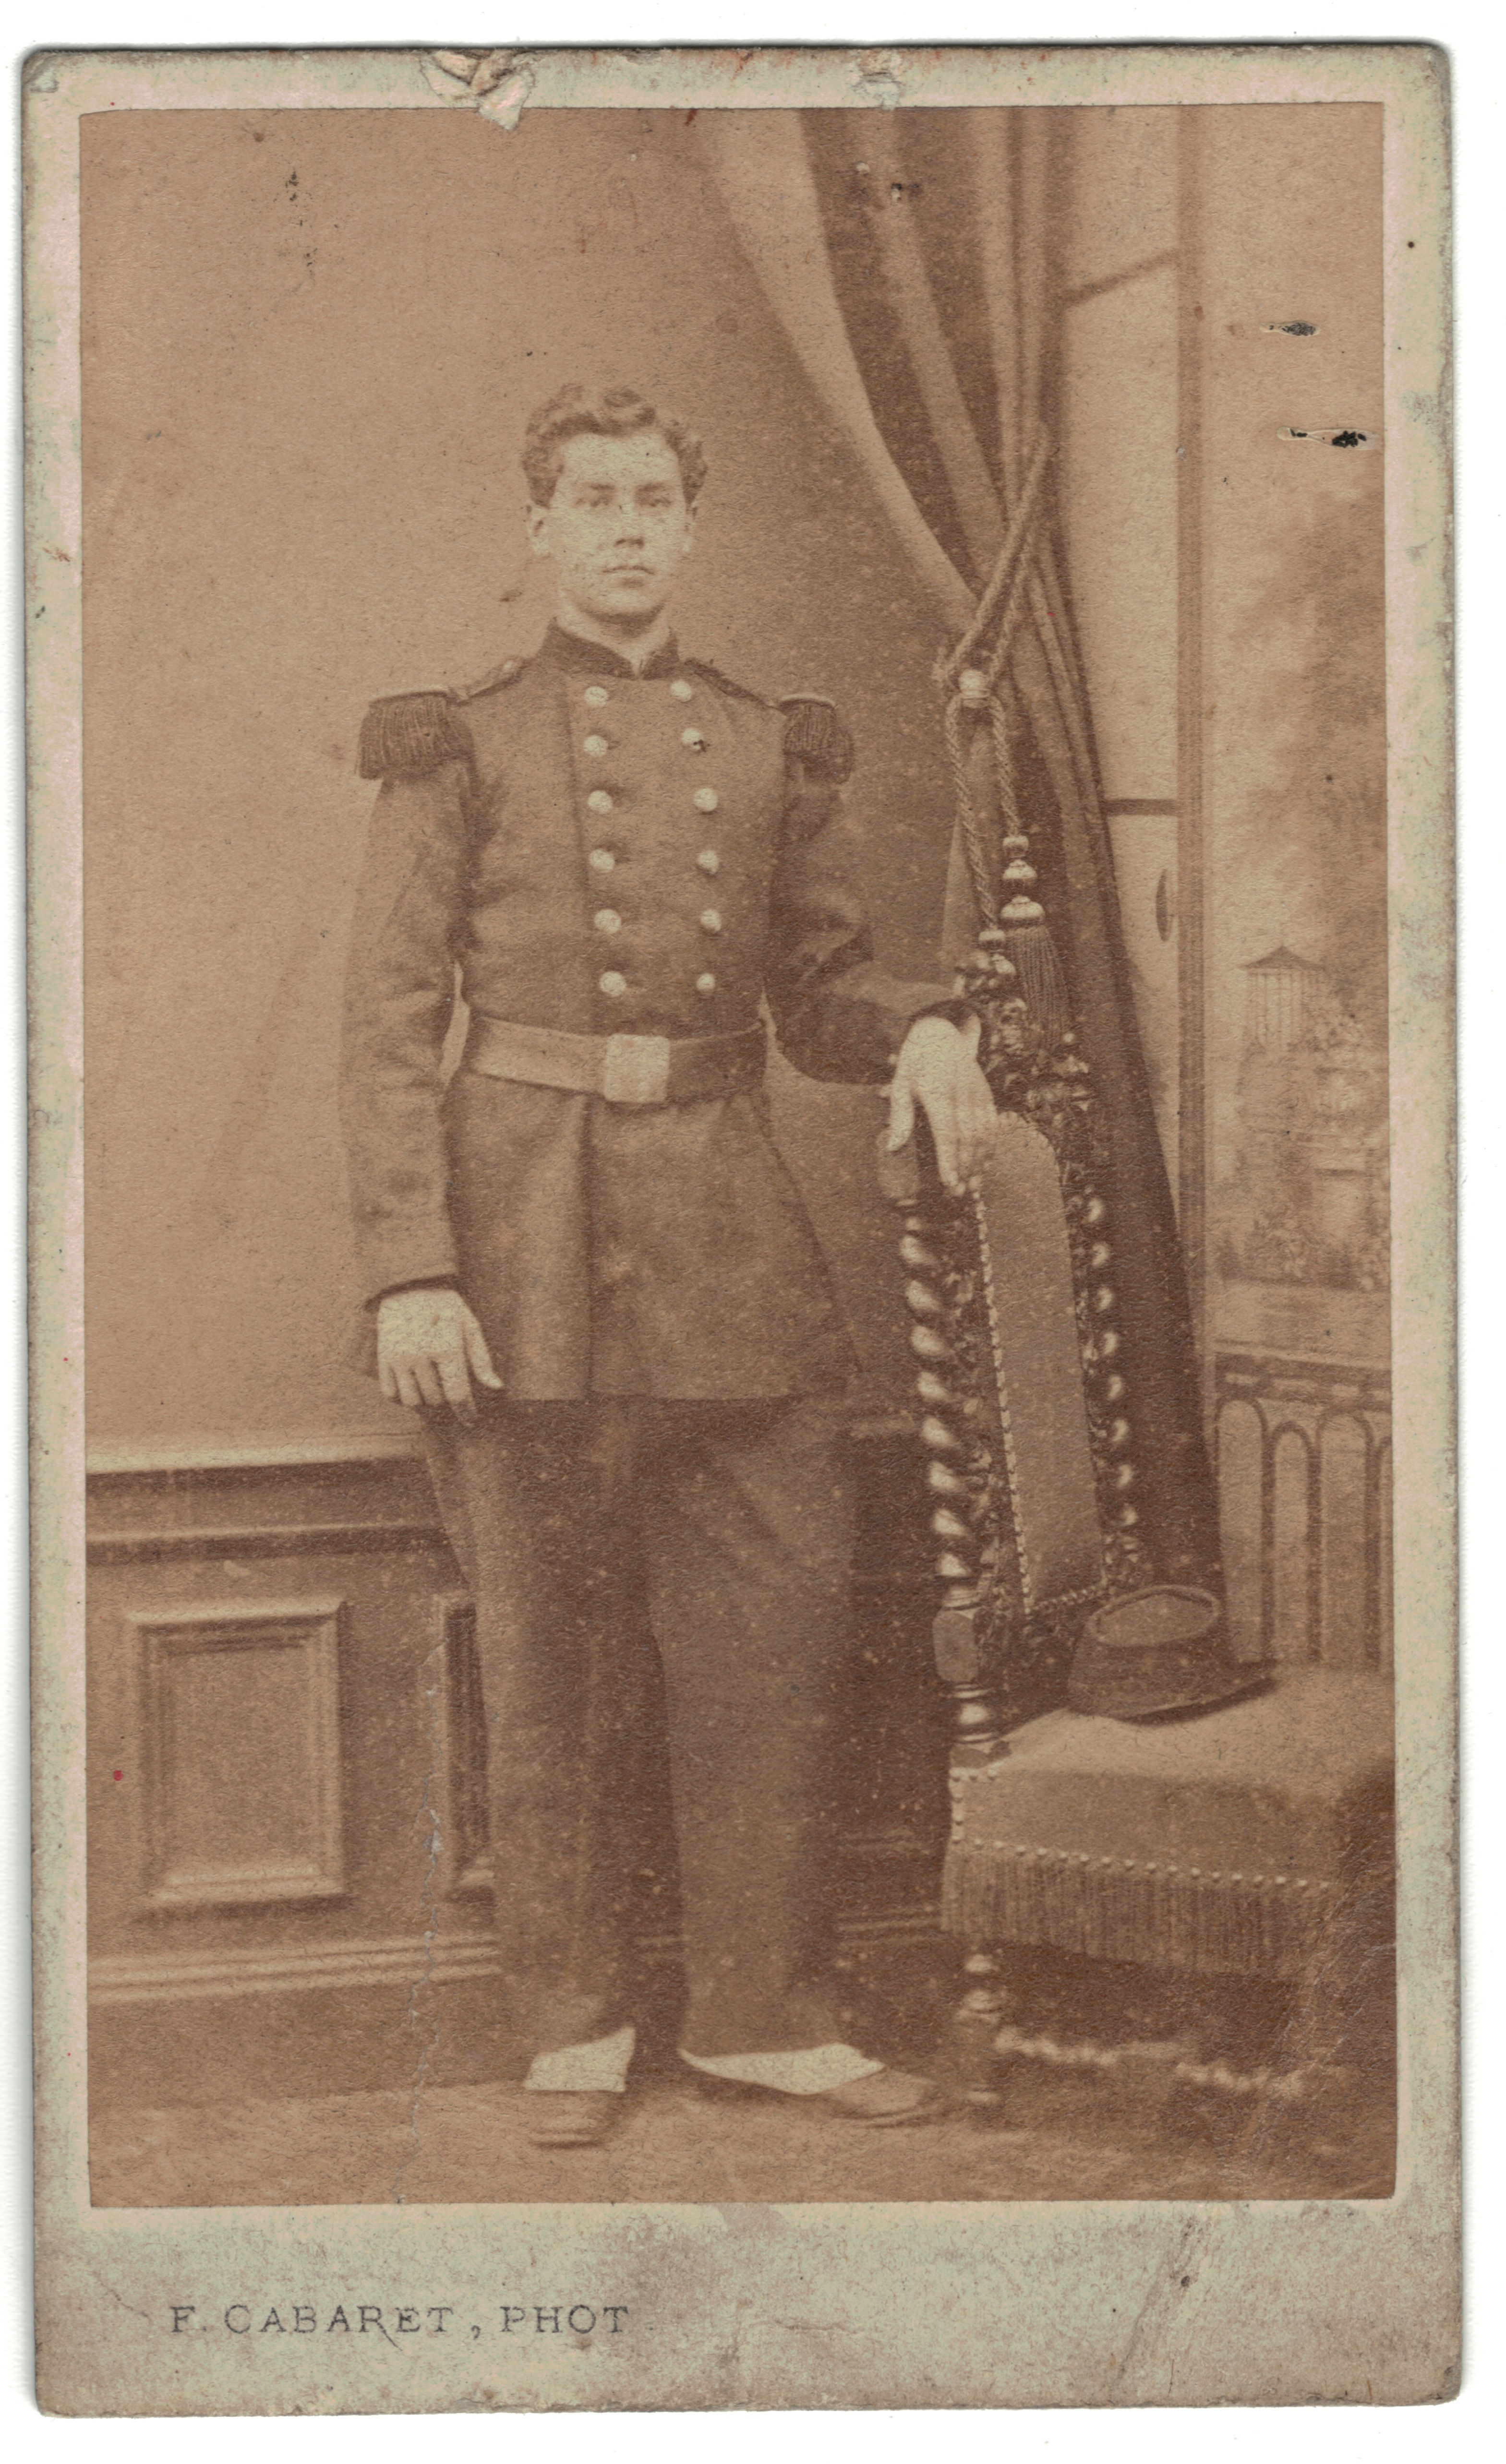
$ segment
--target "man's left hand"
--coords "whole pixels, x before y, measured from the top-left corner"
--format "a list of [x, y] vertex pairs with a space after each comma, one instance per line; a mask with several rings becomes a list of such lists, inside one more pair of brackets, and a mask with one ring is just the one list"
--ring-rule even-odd
[[917, 1019], [906, 1035], [889, 1091], [890, 1114], [889, 1150], [897, 1153], [913, 1135], [917, 1102], [925, 1114], [933, 1138], [940, 1176], [949, 1193], [960, 1197], [980, 1173], [998, 1136], [998, 1116], [989, 1089], [976, 1058], [982, 1028], [975, 1017], [961, 1031], [946, 1019], [933, 1016]]

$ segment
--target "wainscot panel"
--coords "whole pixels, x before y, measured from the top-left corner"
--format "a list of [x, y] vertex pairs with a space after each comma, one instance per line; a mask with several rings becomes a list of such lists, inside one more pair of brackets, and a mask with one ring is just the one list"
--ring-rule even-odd
[[[518, 2071], [492, 1924], [482, 1723], [468, 1595], [442, 1532], [423, 1463], [403, 1441], [176, 1450], [98, 1459], [89, 1477], [90, 2037], [92, 2093], [100, 2102], [151, 2104], [490, 2079]], [[843, 1844], [836, 1892], [851, 2020], [898, 2053], [925, 2044], [950, 1987], [952, 1953], [934, 1932], [935, 1891], [945, 1821], [945, 1704], [931, 1668], [923, 1503], [913, 1437], [902, 1423], [879, 1419], [853, 1432], [865, 1505], [853, 1580], [859, 1625], [854, 1719], [839, 1776]], [[673, 1857], [665, 1840], [654, 1925], [644, 1941], [656, 1984], [645, 2055], [662, 2061], [672, 2046], [678, 1991]]]

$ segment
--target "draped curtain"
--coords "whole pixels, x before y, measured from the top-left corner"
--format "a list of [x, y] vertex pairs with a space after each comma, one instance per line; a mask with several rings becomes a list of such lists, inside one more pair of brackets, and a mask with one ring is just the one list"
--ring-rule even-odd
[[[1065, 972], [1080, 1043], [1104, 1110], [1123, 1362], [1135, 1419], [1143, 1539], [1160, 1578], [1217, 1583], [1217, 1531], [1182, 1257], [1138, 1034], [1082, 672], [1060, 547], [1052, 448], [1060, 426], [1061, 239], [1071, 204], [1072, 113], [1028, 108], [954, 111], [708, 112], [695, 134], [753, 271], [826, 409], [850, 440], [951, 643], [966, 630], [1015, 517], [1030, 517], [1031, 547], [1008, 675], [1017, 720], [1016, 796], [1030, 831], [1038, 890]], [[972, 946], [979, 919], [968, 866], [953, 839], [941, 955], [953, 963]], [[944, 759], [938, 697], [937, 758]]]

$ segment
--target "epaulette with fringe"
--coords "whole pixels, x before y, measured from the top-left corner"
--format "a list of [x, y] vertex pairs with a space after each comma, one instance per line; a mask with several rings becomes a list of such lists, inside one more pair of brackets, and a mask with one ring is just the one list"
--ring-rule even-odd
[[852, 775], [855, 762], [855, 748], [852, 736], [828, 695], [801, 693], [783, 696], [777, 706], [786, 716], [785, 748], [787, 755], [793, 756], [840, 785]]
[[358, 766], [361, 777], [371, 781], [395, 774], [425, 773], [451, 759], [472, 760], [475, 752], [469, 728], [459, 715], [456, 699], [450, 693], [430, 691], [383, 698], [372, 703], [362, 724]]
[[451, 759], [474, 760], [474, 745], [469, 727], [460, 713], [464, 705], [514, 681], [527, 662], [516, 656], [507, 658], [469, 686], [389, 696], [376, 701], [368, 708], [360, 735], [359, 774], [365, 779], [427, 772]]

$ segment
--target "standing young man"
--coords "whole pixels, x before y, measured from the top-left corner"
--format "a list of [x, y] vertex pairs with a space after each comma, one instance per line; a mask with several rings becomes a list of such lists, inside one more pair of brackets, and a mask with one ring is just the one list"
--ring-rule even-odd
[[[894, 1143], [922, 1106], [951, 1186], [977, 1171], [995, 1128], [972, 1023], [939, 986], [897, 983], [875, 964], [860, 890], [860, 848], [840, 806], [852, 743], [829, 702], [800, 694], [775, 708], [677, 650], [668, 617], [705, 468], [698, 439], [631, 391], [567, 388], [535, 414], [524, 450], [531, 547], [555, 564], [559, 611], [540, 649], [464, 693], [410, 694], [374, 705], [363, 731], [362, 772], [382, 779], [348, 973], [342, 1098], [367, 1307], [366, 1356], [388, 1396], [421, 1415], [441, 1512], [474, 1596], [485, 1710], [497, 1921], [513, 2013], [532, 2048], [530, 2130], [545, 2145], [597, 2141], [618, 2110], [635, 2038], [628, 1896], [635, 1808], [622, 1773], [641, 1706], [644, 1647], [662, 1664], [688, 1992], [680, 2051], [700, 2074], [811, 2101], [840, 2119], [882, 2124], [923, 2119], [941, 2101], [928, 2082], [892, 2072], [839, 2040], [826, 1956], [832, 1739], [847, 1656], [851, 1507], [841, 1452], [840, 1396], [853, 1360], [802, 1202], [773, 1145], [762, 1085], [765, 1001], [783, 1051], [811, 1077], [892, 1085]], [[439, 1066], [458, 974], [470, 1036], [448, 1089]]]

